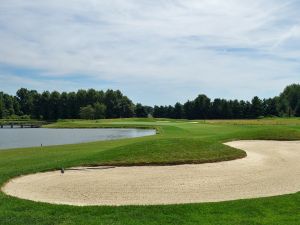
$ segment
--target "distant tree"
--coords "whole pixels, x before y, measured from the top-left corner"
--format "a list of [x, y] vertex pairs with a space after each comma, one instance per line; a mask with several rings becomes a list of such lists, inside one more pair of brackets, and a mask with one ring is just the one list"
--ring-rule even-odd
[[96, 102], [100, 102], [98, 100], [98, 92], [94, 89], [88, 89], [86, 93], [86, 99], [85, 104], [90, 105], [92, 105], [96, 103]]
[[21, 110], [23, 114], [29, 114], [30, 110], [29, 109], [30, 105], [29, 107], [29, 91], [27, 89], [23, 88], [22, 88], [17, 91], [16, 95], [19, 101]]
[[5, 111], [4, 105], [3, 96], [3, 92], [0, 92], [0, 119], [4, 118], [4, 109]]
[[291, 116], [291, 110], [288, 100], [285, 98], [280, 97], [280, 100], [278, 105], [279, 113], [280, 116]]
[[50, 99], [50, 92], [48, 91], [44, 91], [41, 96], [40, 101], [40, 108], [41, 118], [45, 120], [49, 120], [50, 118], [50, 103], [49, 105]]
[[[132, 117], [135, 115], [139, 117], [144, 117], [151, 115], [157, 118], [168, 118], [207, 119], [211, 118], [216, 119], [253, 118], [263, 116], [299, 116], [300, 94], [300, 84], [293, 84], [286, 87], [280, 95], [269, 99], [260, 100], [257, 96], [253, 98], [251, 102], [246, 101], [215, 99], [211, 102], [209, 98], [205, 95], [198, 95], [194, 100], [185, 102], [182, 106], [179, 102], [174, 105], [160, 106], [154, 106], [154, 108], [140, 104], [134, 105], [132, 101], [118, 90], [98, 91], [94, 89], [84, 90], [79, 90], [76, 92], [64, 92], [60, 93], [55, 91], [51, 93], [47, 91], [39, 93], [35, 90], [29, 90], [25, 88], [19, 89], [15, 96], [10, 95], [0, 92], [0, 118], [13, 117], [24, 117], [48, 120], [63, 118], [79, 118], [82, 114], [82, 110], [86, 110], [95, 111], [93, 118], [111, 118]], [[91, 118], [90, 114], [87, 118]]]
[[155, 105], [153, 111], [153, 117], [156, 118], [160, 118], [160, 113], [161, 115], [160, 110], [159, 106]]
[[224, 99], [222, 101], [223, 114], [222, 117], [224, 119], [231, 119], [232, 117], [232, 110], [231, 101], [228, 101]]
[[277, 102], [276, 98], [270, 98], [268, 99], [264, 99], [263, 102], [263, 114], [266, 116], [278, 116], [279, 114], [278, 109]]
[[95, 109], [90, 105], [86, 105], [88, 106], [82, 107], [80, 109], [80, 114], [79, 112], [80, 118], [85, 119], [94, 119], [95, 113]]
[[136, 117], [147, 117], [148, 115], [148, 114], [145, 107], [141, 104], [139, 103], [137, 103], [135, 107], [135, 113]]
[[77, 91], [76, 96], [76, 106], [79, 110], [82, 106], [83, 107], [88, 105], [87, 98], [87, 91], [82, 89], [81, 89]]
[[9, 117], [7, 116], [13, 115], [15, 114], [14, 107], [14, 98], [11, 96], [7, 94], [4, 94], [3, 97], [4, 109], [5, 107], [4, 113], [4, 117]]
[[252, 113], [251, 109], [252, 111], [252, 106], [250, 102], [248, 101], [246, 101], [244, 106], [243, 109], [244, 118], [252, 118]]
[[29, 91], [29, 90], [25, 88], [22, 88], [17, 91], [17, 96], [16, 96], [19, 102], [20, 106], [20, 111], [25, 115], [32, 115], [34, 112], [34, 99], [38, 94], [36, 90], [33, 90]]
[[14, 112], [14, 114], [20, 116], [22, 114], [20, 109], [20, 105], [18, 100], [16, 96], [10, 96], [12, 97]]
[[210, 104], [210, 99], [205, 95], [199, 95], [194, 101], [194, 111], [195, 119], [205, 119], [209, 118]]
[[98, 102], [96, 104], [95, 102], [93, 109], [94, 107], [94, 118], [97, 119], [104, 119], [105, 117], [106, 111], [106, 107], [105, 105]]
[[75, 92], [71, 92], [69, 94], [68, 92], [67, 100], [68, 98], [67, 104], [68, 111], [69, 113], [69, 117], [67, 118], [71, 118], [73, 119], [78, 118], [79, 114], [79, 110], [77, 102], [77, 97]]
[[210, 112], [210, 118], [215, 119], [220, 119], [224, 116], [223, 115], [222, 100], [218, 98], [214, 99], [214, 100], [211, 105]]
[[251, 113], [251, 117], [254, 118], [258, 118], [258, 117], [263, 115], [263, 107], [262, 102], [256, 95], [252, 100]]
[[181, 104], [178, 102], [177, 102], [174, 107], [173, 113], [173, 117], [176, 119], [182, 119], [183, 117], [183, 108], [182, 104]]
[[71, 118], [70, 113], [69, 101], [70, 101], [68, 97], [68, 93], [66, 92], [62, 92], [60, 96], [59, 111], [62, 119], [64, 119]]
[[170, 118], [175, 118], [174, 113], [174, 107], [170, 105], [166, 107], [165, 108], [165, 116], [163, 117]]
[[118, 112], [114, 113], [118, 115], [118, 117], [125, 118], [129, 118], [134, 116], [134, 105], [130, 99], [125, 96], [121, 96], [120, 99], [118, 99], [119, 104], [118, 105], [117, 111]]
[[[282, 106], [286, 107], [285, 108], [285, 114], [292, 116], [294, 115], [297, 107], [300, 101], [300, 84], [293, 84], [288, 86], [284, 89], [284, 90], [280, 95], [280, 100], [283, 104]], [[284, 107], [280, 108], [283, 109], [283, 108]]]
[[153, 107], [149, 106], [147, 106], [143, 105], [144, 108], [146, 112], [147, 116], [152, 116], [153, 115], [153, 111], [154, 111]]
[[194, 110], [194, 106], [193, 102], [189, 101], [188, 101], [183, 105], [184, 117], [184, 118], [189, 119], [195, 119]]
[[295, 116], [300, 117], [300, 103], [299, 101], [296, 107], [295, 114]]
[[50, 94], [49, 103], [49, 108], [50, 112], [49, 113], [49, 118], [52, 120], [56, 120], [60, 118], [61, 118], [60, 103], [60, 93], [56, 91], [54, 91]]
[[161, 114], [160, 118], [167, 118], [168, 116], [167, 107], [165, 106], [160, 106], [159, 109]]
[[118, 95], [115, 91], [109, 89], [105, 92], [104, 101], [104, 102], [106, 106], [106, 118], [116, 118], [120, 117], [120, 111], [119, 113], [120, 105], [119, 99], [120, 101], [120, 99]]
[[231, 102], [232, 116], [232, 118], [236, 118], [238, 119], [243, 118], [243, 110], [241, 105], [239, 101], [237, 100], [235, 100]]

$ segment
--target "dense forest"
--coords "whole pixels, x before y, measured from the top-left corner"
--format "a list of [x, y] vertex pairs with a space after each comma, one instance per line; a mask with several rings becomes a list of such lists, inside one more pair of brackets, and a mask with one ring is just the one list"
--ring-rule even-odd
[[0, 92], [0, 119], [7, 118], [13, 119], [16, 118], [27, 118], [47, 120], [68, 119], [82, 118], [87, 119], [117, 118], [140, 117], [147, 117], [151, 116], [159, 118], [194, 119], [233, 119], [256, 118], [268, 116], [300, 116], [300, 84], [293, 84], [286, 87], [280, 95], [273, 98], [261, 99], [256, 96], [250, 101], [221, 99], [217, 98], [212, 100], [205, 95], [199, 95], [194, 100], [185, 102], [184, 104], [177, 103], [173, 106], [156, 106], [152, 107], [139, 104], [134, 104], [128, 97], [123, 95], [119, 90], [98, 91], [93, 89], [85, 90], [79, 90], [76, 92], [64, 92], [60, 93], [56, 91], [39, 93], [35, 90], [28, 90], [24, 88], [19, 89], [15, 96], [10, 95]]

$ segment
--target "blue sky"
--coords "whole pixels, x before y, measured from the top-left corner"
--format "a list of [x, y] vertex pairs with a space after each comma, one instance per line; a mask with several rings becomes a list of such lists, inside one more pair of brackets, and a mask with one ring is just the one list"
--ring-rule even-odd
[[13, 94], [21, 87], [43, 91], [43, 90], [74, 91], [81, 88], [110, 89], [119, 89], [134, 101], [149, 105], [158, 104], [172, 104], [194, 98], [203, 92], [212, 98], [234, 98], [247, 100], [256, 95], [262, 98], [276, 96], [287, 84], [300, 83], [300, 1], [256, 0], [138, 0], [112, 0], [108, 1], [98, 0], [1, 0], [0, 9], [0, 90]]

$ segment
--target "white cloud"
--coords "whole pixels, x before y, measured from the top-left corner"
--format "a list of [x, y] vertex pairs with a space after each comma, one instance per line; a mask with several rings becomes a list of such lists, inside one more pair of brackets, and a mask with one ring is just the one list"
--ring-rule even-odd
[[[284, 2], [277, 0], [247, 0], [243, 1], [233, 0], [224, 1], [220, 0], [113, 0], [109, 1], [89, 0], [68, 0], [64, 1], [52, 0], [7, 0], [0, 3], [0, 63], [17, 67], [35, 68], [45, 71], [39, 75], [50, 79], [81, 74], [83, 79], [88, 78], [111, 81], [117, 83], [115, 87], [125, 91], [135, 100], [150, 104], [157, 103], [173, 104], [177, 100], [183, 101], [202, 92], [210, 94], [214, 97], [247, 98], [254, 95], [264, 96], [277, 94], [287, 84], [300, 81], [299, 66], [300, 46], [288, 47], [289, 43], [299, 41], [299, 20], [297, 15], [300, 9], [300, 5], [295, 1]], [[50, 83], [44, 86], [53, 89]]]

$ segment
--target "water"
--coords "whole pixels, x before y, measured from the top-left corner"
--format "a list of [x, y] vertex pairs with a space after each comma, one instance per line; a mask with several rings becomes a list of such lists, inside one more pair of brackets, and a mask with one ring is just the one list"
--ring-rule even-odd
[[155, 134], [155, 130], [137, 129], [117, 129], [113, 128], [85, 129], [57, 129], [35, 128], [17, 128], [13, 129], [9, 128], [0, 129], [0, 149], [18, 148], [29, 147], [42, 146], [40, 145], [46, 146], [53, 145], [70, 144], [88, 142], [103, 140], [108, 140], [137, 137], [153, 135]]

